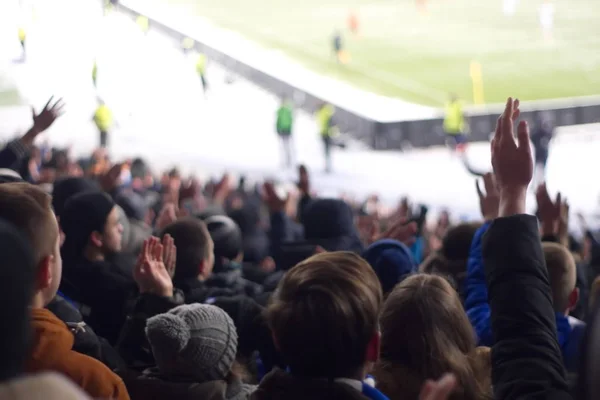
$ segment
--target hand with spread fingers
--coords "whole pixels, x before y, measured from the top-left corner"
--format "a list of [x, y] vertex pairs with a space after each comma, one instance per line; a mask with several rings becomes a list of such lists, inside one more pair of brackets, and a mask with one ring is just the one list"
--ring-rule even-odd
[[514, 131], [514, 122], [520, 116], [519, 101], [508, 98], [503, 114], [498, 118], [494, 136], [491, 143], [492, 163], [500, 198], [499, 207], [499, 217], [525, 213], [527, 188], [533, 176], [533, 159], [531, 150], [528, 124], [524, 120], [519, 123], [517, 129], [517, 138], [515, 142]]
[[496, 185], [496, 181], [494, 175], [491, 173], [486, 173], [483, 177], [485, 193], [480, 189], [479, 180], [476, 180], [476, 188], [479, 198], [481, 212], [484, 220], [489, 221], [497, 218], [499, 210], [499, 194]]
[[[173, 293], [173, 283], [170, 275], [174, 270], [174, 260], [170, 254], [169, 261], [171, 271], [168, 270], [163, 257], [165, 250], [159, 239], [154, 236], [144, 241], [143, 247], [136, 264], [133, 272], [133, 276], [138, 286], [141, 293], [152, 294], [163, 297], [172, 297]], [[171, 254], [174, 250], [174, 245], [171, 239], [163, 242], [169, 247], [165, 252]]]
[[36, 113], [35, 109], [31, 106], [33, 125], [25, 135], [20, 139], [27, 145], [32, 145], [36, 137], [41, 133], [49, 128], [58, 118], [64, 114], [64, 107], [65, 107], [62, 97], [55, 101], [52, 95], [40, 113]]

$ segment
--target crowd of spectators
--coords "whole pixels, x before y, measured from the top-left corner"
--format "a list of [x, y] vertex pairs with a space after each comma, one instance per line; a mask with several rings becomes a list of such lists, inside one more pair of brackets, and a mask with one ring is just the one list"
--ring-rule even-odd
[[569, 236], [569, 203], [559, 194], [553, 199], [543, 183], [536, 189], [537, 216], [525, 214], [527, 193], [534, 171], [527, 124], [519, 120], [519, 101], [508, 99], [504, 113], [499, 117], [491, 146], [493, 172], [486, 174], [471, 195], [480, 197], [481, 221], [455, 223], [449, 211], [430, 221], [425, 206], [413, 207], [405, 197], [392, 212], [384, 211], [375, 195], [362, 202], [319, 197], [311, 188], [309, 171], [300, 165], [295, 190], [284, 193], [270, 180], [251, 187], [242, 179], [236, 185], [227, 173], [219, 180], [205, 182], [183, 176], [176, 168], [159, 176], [143, 158], [115, 161], [101, 148], [85, 159], [74, 160], [67, 150], [35, 147], [35, 139], [63, 113], [63, 102], [50, 100], [39, 114], [34, 112], [32, 129], [0, 151], [0, 242], [4, 261], [0, 273], [1, 317], [5, 322], [0, 343], [0, 399], [251, 399], [260, 400], [331, 399], [370, 400], [389, 399], [593, 399], [600, 395], [596, 330], [600, 279], [599, 246], [592, 231], [579, 242]]

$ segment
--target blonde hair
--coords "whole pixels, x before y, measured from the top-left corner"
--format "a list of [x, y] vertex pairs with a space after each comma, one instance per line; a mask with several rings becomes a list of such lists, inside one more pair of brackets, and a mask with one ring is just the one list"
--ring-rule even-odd
[[570, 251], [564, 246], [560, 244], [552, 242], [543, 242], [542, 246], [552, 292], [554, 308], [556, 312], [564, 313], [569, 308], [569, 298], [576, 286], [576, 266], [575, 261]]

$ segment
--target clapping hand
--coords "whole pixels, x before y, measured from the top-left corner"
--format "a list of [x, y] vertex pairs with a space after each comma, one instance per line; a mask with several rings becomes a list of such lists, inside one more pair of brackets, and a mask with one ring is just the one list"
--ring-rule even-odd
[[499, 216], [507, 216], [524, 213], [527, 188], [532, 178], [533, 172], [533, 161], [529, 138], [529, 128], [525, 121], [520, 122], [517, 129], [517, 142], [514, 137], [514, 121], [520, 116], [519, 101], [508, 98], [504, 112], [497, 121], [495, 133], [491, 143], [492, 163], [500, 198], [499, 207]]
[[416, 222], [405, 223], [407, 221], [403, 218], [399, 218], [394, 222], [393, 222], [389, 228], [382, 233], [378, 235], [373, 238], [373, 242], [378, 240], [387, 239], [393, 239], [403, 243], [407, 245], [411, 245], [414, 243], [418, 228]]
[[173, 293], [173, 288], [172, 277], [174, 273], [176, 260], [174, 242], [170, 236], [166, 235], [161, 245], [160, 239], [152, 237], [144, 241], [143, 247], [136, 264], [133, 272], [133, 276], [138, 286], [141, 294], [145, 293], [154, 294], [163, 297], [172, 297]]

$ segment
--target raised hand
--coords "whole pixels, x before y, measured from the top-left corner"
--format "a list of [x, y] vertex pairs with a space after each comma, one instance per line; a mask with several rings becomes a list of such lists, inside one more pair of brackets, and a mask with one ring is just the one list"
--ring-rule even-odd
[[53, 102], [54, 97], [52, 96], [48, 101], [41, 112], [38, 114], [36, 114], [35, 109], [31, 107], [33, 122], [33, 127], [37, 133], [41, 133], [47, 129], [53, 124], [55, 120], [63, 114], [64, 104], [62, 98], [58, 99], [57, 101]]
[[536, 188], [536, 197], [538, 209], [538, 215], [541, 222], [542, 230], [542, 235], [557, 235], [561, 216], [562, 197], [560, 192], [557, 193], [556, 200], [553, 202], [549, 194], [545, 182]]
[[307, 168], [303, 165], [300, 165], [298, 168], [299, 177], [297, 185], [299, 190], [300, 190], [302, 196], [309, 196], [310, 194], [310, 179]]
[[[144, 241], [143, 247], [133, 271], [133, 276], [141, 293], [154, 294], [163, 297], [171, 297], [173, 294], [173, 284], [170, 274], [165, 265], [163, 258], [164, 249], [159, 239], [154, 236]], [[175, 245], [166, 243], [173, 247]], [[172, 248], [167, 251], [171, 252]]]
[[178, 219], [178, 210], [175, 204], [170, 202], [164, 205], [160, 211], [157, 218], [155, 225], [156, 230], [160, 232], [164, 229], [169, 225], [174, 222]]
[[525, 121], [520, 122], [517, 129], [517, 142], [514, 137], [514, 121], [520, 116], [519, 101], [508, 98], [504, 112], [497, 121], [495, 134], [491, 144], [492, 164], [500, 196], [499, 216], [506, 216], [524, 213], [527, 188], [532, 178], [533, 172], [533, 161], [529, 138], [529, 128]]
[[450, 374], [446, 374], [441, 378], [437, 381], [427, 380], [423, 385], [421, 392], [419, 396], [419, 400], [446, 400], [450, 398], [450, 396], [457, 386], [457, 381], [454, 375]]
[[270, 213], [285, 212], [289, 208], [289, 204], [292, 200], [292, 197], [289, 195], [283, 199], [279, 197], [272, 182], [265, 182], [263, 186], [263, 194], [264, 200], [269, 209]]
[[496, 185], [496, 181], [494, 175], [491, 173], [486, 173], [483, 177], [485, 192], [484, 194], [479, 185], [479, 180], [476, 180], [476, 188], [479, 198], [481, 212], [484, 220], [489, 221], [497, 218], [499, 210], [499, 194]]
[[416, 234], [418, 229], [416, 222], [411, 222], [407, 224], [405, 218], [399, 218], [394, 222], [393, 222], [389, 228], [380, 234], [374, 237], [373, 240], [374, 241], [385, 239], [393, 239], [401, 242], [407, 245], [410, 245], [414, 243]]

